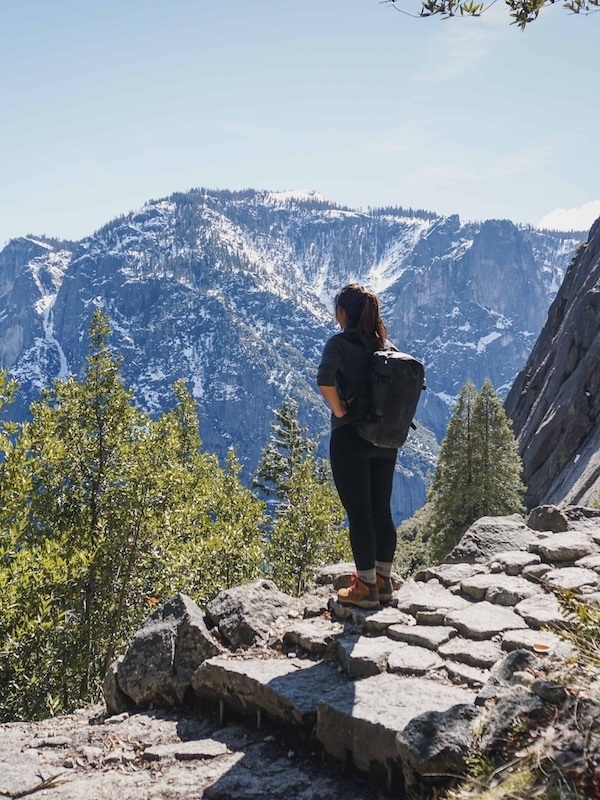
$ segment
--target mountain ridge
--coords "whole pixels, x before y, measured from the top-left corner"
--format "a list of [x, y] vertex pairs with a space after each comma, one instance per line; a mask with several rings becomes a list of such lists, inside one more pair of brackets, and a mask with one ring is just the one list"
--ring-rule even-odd
[[235, 443], [247, 472], [251, 471], [268, 436], [272, 412], [289, 393], [301, 403], [301, 420], [322, 443], [328, 431], [328, 415], [313, 383], [323, 343], [335, 330], [330, 302], [341, 285], [356, 280], [378, 290], [391, 340], [425, 361], [430, 389], [418, 415], [420, 433], [410, 439], [399, 460], [396, 516], [407, 516], [423, 502], [426, 482], [454, 398], [467, 377], [479, 383], [489, 375], [500, 390], [508, 387], [529, 354], [578, 240], [563, 233], [546, 234], [502, 220], [462, 224], [458, 216], [408, 215], [351, 210], [314, 195], [298, 198], [279, 193], [197, 189], [151, 202], [102, 226], [94, 235], [71, 244], [44, 237], [12, 240], [0, 253], [0, 360], [23, 385], [14, 414], [25, 417], [30, 400], [53, 378], [81, 372], [85, 359], [86, 332], [93, 307], [103, 305], [112, 325], [114, 349], [123, 356], [124, 380], [133, 387], [139, 403], [153, 413], [161, 411], [170, 396], [167, 386], [185, 376], [200, 407], [204, 444], [223, 458], [227, 446]]

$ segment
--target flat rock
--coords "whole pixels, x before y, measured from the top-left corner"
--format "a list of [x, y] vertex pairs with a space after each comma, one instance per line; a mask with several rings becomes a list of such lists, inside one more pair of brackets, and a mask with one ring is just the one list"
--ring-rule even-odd
[[513, 606], [522, 600], [540, 593], [540, 589], [524, 578], [512, 576], [502, 573], [492, 574], [476, 575], [461, 581], [461, 590], [468, 596], [477, 601], [486, 600], [492, 603], [505, 606]]
[[215, 701], [222, 700], [234, 710], [249, 713], [260, 710], [265, 712], [285, 723], [300, 726], [309, 726], [315, 723], [317, 702], [346, 681], [331, 664], [300, 659], [246, 658], [232, 659], [217, 657], [204, 662], [194, 675], [192, 681], [194, 691], [199, 698]]
[[587, 533], [571, 531], [557, 533], [542, 540], [529, 545], [529, 551], [540, 555], [545, 561], [553, 563], [572, 562], [585, 556], [597, 554], [597, 549], [591, 538]]
[[445, 620], [446, 612], [445, 608], [440, 610], [432, 611], [424, 611], [426, 610], [417, 611], [416, 616], [416, 622], [420, 625], [443, 626]]
[[419, 570], [414, 579], [418, 581], [428, 581], [433, 578], [437, 579], [443, 586], [448, 587], [459, 583], [463, 580], [477, 574], [488, 571], [484, 565], [461, 563], [455, 564], [442, 564], [438, 566], [426, 567]]
[[520, 575], [524, 568], [532, 565], [539, 564], [541, 560], [540, 556], [533, 553], [521, 551], [509, 551], [497, 553], [492, 557], [494, 562], [500, 564], [506, 575], [513, 576]]
[[305, 619], [315, 618], [321, 616], [327, 612], [328, 606], [328, 597], [322, 597], [309, 602], [304, 608], [303, 615]]
[[455, 628], [465, 637], [477, 640], [490, 639], [494, 636], [507, 630], [527, 627], [527, 624], [523, 618], [510, 609], [484, 601], [473, 604], [468, 608], [451, 611], [446, 615], [446, 624]]
[[590, 569], [600, 574], [600, 554], [583, 557], [576, 561], [574, 565], [576, 567]]
[[396, 737], [412, 719], [429, 711], [442, 712], [459, 703], [473, 705], [475, 694], [466, 688], [446, 685], [423, 678], [408, 678], [386, 673], [353, 683], [334, 692], [319, 704], [317, 719], [316, 737], [328, 753], [343, 761], [349, 753], [357, 768], [364, 771], [391, 769], [397, 760]]
[[382, 609], [363, 609], [356, 606], [344, 604], [339, 602], [336, 597], [330, 597], [328, 607], [333, 617], [342, 621], [347, 621], [363, 629], [368, 619], [380, 613]]
[[575, 567], [565, 567], [552, 570], [545, 574], [542, 581], [548, 586], [565, 590], [580, 591], [585, 587], [590, 587], [591, 591], [600, 587], [600, 577], [594, 570]]
[[527, 624], [534, 629], [538, 629], [546, 625], [557, 624], [565, 621], [565, 616], [561, 609], [556, 595], [552, 594], [544, 594], [521, 601], [515, 608], [515, 612], [524, 618]]
[[403, 625], [395, 625], [388, 628], [387, 635], [393, 639], [406, 642], [408, 644], [426, 648], [430, 650], [436, 650], [442, 644], [457, 635], [457, 631], [449, 626], [430, 626], [417, 624], [413, 626]]
[[352, 562], [342, 562], [335, 564], [326, 566], [320, 569], [316, 575], [315, 582], [318, 585], [331, 585], [335, 591], [341, 588], [345, 588], [349, 587], [354, 573], [356, 572], [356, 565]]
[[390, 653], [387, 664], [388, 671], [393, 673], [406, 674], [422, 675], [433, 669], [441, 667], [444, 663], [443, 661], [436, 653], [429, 649], [417, 646], [405, 645], [407, 646], [395, 649]]
[[492, 667], [503, 655], [499, 645], [491, 641], [472, 641], [462, 638], [454, 638], [440, 646], [438, 649], [438, 654], [451, 661], [455, 661], [479, 668], [487, 669]]
[[410, 580], [406, 582], [400, 590], [393, 595], [392, 604], [400, 610], [415, 617], [418, 611], [432, 611], [436, 612], [440, 610], [461, 609], [471, 605], [469, 601], [453, 594], [447, 589], [436, 583], [421, 583]]
[[386, 636], [370, 637], [356, 635], [354, 636], [346, 636], [338, 639], [336, 647], [336, 655], [340, 664], [347, 675], [353, 679], [369, 677], [386, 671], [390, 654], [409, 645], [393, 641]]
[[504, 552], [510, 550], [526, 550], [529, 544], [538, 541], [532, 529], [526, 526], [519, 514], [501, 517], [483, 517], [472, 524], [446, 559], [446, 563], [466, 562], [471, 564], [488, 562], [497, 553]]
[[261, 580], [222, 591], [206, 606], [207, 616], [234, 648], [267, 643], [273, 634], [273, 627], [280, 618], [285, 618], [289, 609], [295, 605], [295, 599], [279, 591], [272, 581]]
[[542, 563], [527, 566], [523, 568], [521, 575], [528, 580], [530, 580], [535, 583], [538, 583], [545, 574], [552, 569], [551, 565]]
[[284, 644], [289, 645], [295, 645], [315, 655], [323, 655], [331, 649], [335, 641], [344, 631], [344, 626], [340, 623], [317, 617], [317, 618], [298, 621], [287, 630], [284, 636]]
[[480, 669], [460, 662], [450, 661], [445, 661], [444, 666], [448, 674], [451, 678], [475, 689], [480, 689], [486, 682], [489, 676], [489, 671]]
[[173, 758], [182, 761], [188, 761], [209, 759], [228, 754], [232, 751], [222, 742], [212, 739], [200, 739], [202, 740], [180, 742], [173, 744], [166, 744], [153, 746], [146, 749], [143, 754], [144, 760], [151, 761], [156, 761], [164, 759]]
[[393, 607], [387, 607], [365, 617], [363, 624], [363, 632], [370, 635], [375, 634], [384, 633], [393, 625], [408, 625], [414, 623], [414, 619], [409, 615]]
[[510, 651], [518, 649], [524, 649], [529, 650], [539, 655], [555, 655], [561, 657], [569, 657], [575, 653], [574, 648], [567, 642], [552, 632], [527, 629], [519, 630], [509, 631], [504, 634], [502, 641], [502, 648], [506, 651]]
[[527, 520], [527, 526], [537, 531], [545, 531], [560, 532], [567, 531], [569, 522], [565, 513], [558, 507], [554, 505], [542, 505], [534, 508], [530, 513]]

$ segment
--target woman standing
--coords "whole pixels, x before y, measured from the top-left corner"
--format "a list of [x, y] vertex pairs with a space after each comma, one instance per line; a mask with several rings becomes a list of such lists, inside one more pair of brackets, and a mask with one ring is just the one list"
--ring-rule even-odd
[[331, 423], [330, 458], [335, 485], [348, 517], [351, 545], [357, 571], [349, 588], [338, 590], [338, 600], [342, 603], [375, 609], [381, 602], [390, 601], [392, 590], [391, 573], [396, 544], [396, 530], [390, 508], [392, 485], [397, 449], [378, 447], [361, 438], [352, 424], [353, 414], [368, 385], [372, 351], [391, 346], [386, 339], [386, 328], [381, 318], [378, 297], [357, 284], [348, 284], [335, 296], [335, 316], [343, 331], [329, 339], [325, 346], [318, 372], [317, 383], [332, 412]]

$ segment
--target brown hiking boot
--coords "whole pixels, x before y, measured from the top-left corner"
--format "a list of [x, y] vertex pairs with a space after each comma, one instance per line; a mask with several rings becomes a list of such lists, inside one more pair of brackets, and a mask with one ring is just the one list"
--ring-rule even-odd
[[379, 607], [379, 594], [376, 586], [371, 586], [361, 581], [357, 573], [354, 573], [350, 587], [340, 589], [337, 594], [338, 601], [343, 604], [353, 605], [367, 609], [371, 609]]
[[391, 599], [392, 593], [394, 589], [391, 578], [387, 577], [387, 578], [377, 574], [376, 577], [376, 585], [378, 592], [380, 603], [388, 603]]

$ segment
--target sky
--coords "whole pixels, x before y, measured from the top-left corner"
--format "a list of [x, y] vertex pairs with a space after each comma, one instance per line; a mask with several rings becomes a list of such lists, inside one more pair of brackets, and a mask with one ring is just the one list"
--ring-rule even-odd
[[[118, 215], [140, 208], [146, 201], [201, 186], [218, 189], [314, 189], [335, 202], [358, 208], [393, 205], [426, 209], [471, 220], [498, 218], [562, 229], [587, 229], [600, 212], [600, 104], [597, 100], [600, 15], [574, 16], [555, 3], [523, 32], [510, 23], [507, 6], [500, 0], [479, 19], [415, 19], [378, 0], [104, 0], [21, 0], [3, 6], [0, 22], [0, 247], [9, 239], [30, 233], [68, 239], [81, 239]], [[420, 0], [397, 0], [403, 9], [417, 13]]]

